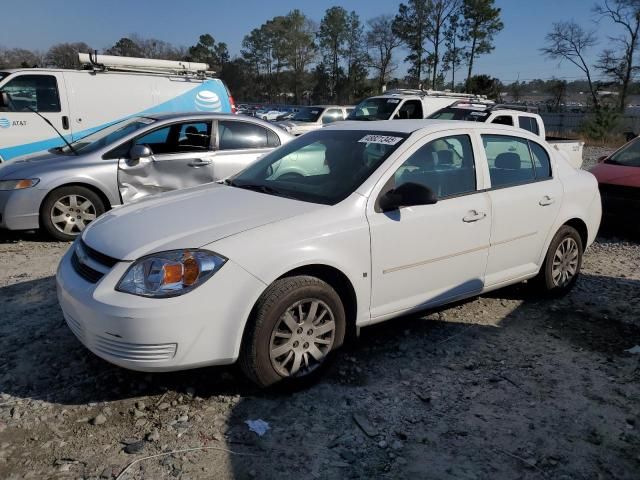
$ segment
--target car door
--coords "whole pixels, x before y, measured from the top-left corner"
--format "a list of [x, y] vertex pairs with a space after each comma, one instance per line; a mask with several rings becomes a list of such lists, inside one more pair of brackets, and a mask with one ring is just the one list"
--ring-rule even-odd
[[[440, 133], [431, 135], [414, 145], [401, 160], [386, 174], [378, 185], [383, 185], [372, 196], [367, 207], [367, 215], [370, 227], [372, 264], [372, 285], [371, 312], [372, 318], [383, 319], [399, 312], [441, 303], [480, 291], [484, 284], [484, 273], [488, 254], [491, 217], [489, 198], [483, 190], [482, 168], [478, 168], [477, 159], [472, 145], [478, 141], [470, 135]], [[386, 191], [408, 182], [418, 183], [432, 188], [438, 199], [436, 204], [407, 207], [384, 213], [376, 205], [377, 199]]]
[[8, 95], [9, 104], [0, 109], [0, 156], [4, 161], [20, 155], [38, 152], [65, 144], [53, 128], [32, 111], [37, 112], [45, 118], [63, 135], [72, 140], [70, 123], [63, 78], [61, 74], [53, 72], [41, 73], [15, 74], [8, 77], [6, 82], [0, 90]]
[[138, 137], [128, 144], [128, 148], [137, 145], [149, 146], [152, 153], [150, 157], [132, 161], [125, 154], [118, 160], [118, 186], [124, 203], [147, 195], [199, 185], [213, 181], [213, 161], [214, 153], [211, 144], [212, 121], [203, 119], [173, 123], [159, 127]]
[[491, 187], [489, 193], [493, 215], [490, 249], [485, 282], [489, 286], [529, 275], [538, 271], [540, 265], [538, 264], [546, 239], [559, 211], [563, 193], [562, 183], [553, 175], [550, 152], [536, 142], [525, 138], [507, 135], [498, 135], [487, 132], [481, 135], [488, 167]]
[[213, 174], [216, 179], [223, 179], [236, 174], [276, 147], [280, 145], [280, 140], [277, 134], [271, 128], [253, 123], [240, 120], [217, 120], [216, 153], [213, 165]]

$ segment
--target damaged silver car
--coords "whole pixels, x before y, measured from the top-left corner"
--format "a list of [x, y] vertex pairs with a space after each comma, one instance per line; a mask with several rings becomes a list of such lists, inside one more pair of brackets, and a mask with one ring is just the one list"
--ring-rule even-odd
[[88, 224], [107, 210], [148, 195], [185, 188], [223, 179], [239, 172], [266, 153], [292, 139], [291, 135], [273, 124], [255, 118], [226, 114], [172, 114], [132, 117], [106, 127], [64, 147], [54, 149], [45, 154], [13, 160], [0, 165], [0, 228], [15, 230], [43, 229], [58, 240], [71, 240], [81, 233]]

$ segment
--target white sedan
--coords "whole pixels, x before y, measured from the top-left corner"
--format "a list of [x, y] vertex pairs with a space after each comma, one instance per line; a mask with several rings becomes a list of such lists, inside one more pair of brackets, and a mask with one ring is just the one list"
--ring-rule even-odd
[[414, 121], [346, 122], [306, 134], [275, 150], [224, 184], [212, 184], [147, 198], [107, 213], [88, 227], [62, 260], [57, 273], [58, 297], [68, 325], [86, 347], [109, 362], [138, 371], [165, 371], [239, 362], [249, 378], [259, 385], [307, 381], [321, 372], [344, 339], [364, 326], [531, 279], [551, 293], [564, 293], [576, 283], [584, 250], [593, 242], [600, 223], [601, 205], [596, 180], [590, 173], [573, 168], [536, 135], [511, 127], [463, 122], [418, 120]]

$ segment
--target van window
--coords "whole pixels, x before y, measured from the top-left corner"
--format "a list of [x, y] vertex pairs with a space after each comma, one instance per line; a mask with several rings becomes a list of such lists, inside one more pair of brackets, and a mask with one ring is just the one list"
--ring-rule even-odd
[[423, 114], [422, 105], [419, 100], [407, 100], [401, 107], [397, 113], [396, 118], [401, 119], [424, 119]]
[[57, 84], [55, 76], [49, 75], [19, 75], [8, 82], [1, 90], [9, 95], [9, 105], [1, 109], [5, 111], [12, 111], [17, 112], [32, 109], [39, 112], [60, 112], [61, 109]]
[[202, 152], [210, 149], [211, 127], [211, 122], [186, 122], [173, 124], [153, 131], [136, 139], [134, 145], [145, 145], [149, 146], [154, 154], [169, 154], [189, 152]]
[[513, 121], [511, 116], [502, 115], [495, 118], [491, 123], [504, 125], [513, 126]]
[[324, 114], [322, 118], [322, 123], [325, 124], [332, 123], [336, 121], [343, 120], [343, 113], [341, 109], [328, 109]]
[[521, 138], [497, 135], [482, 135], [483, 143], [488, 163], [491, 183], [492, 188], [495, 188], [526, 183], [535, 180], [533, 161], [530, 152], [528, 141]]
[[551, 178], [551, 172], [550, 159], [545, 149], [538, 144], [534, 142], [529, 141], [530, 148], [532, 153], [535, 166], [535, 176], [537, 180]]
[[441, 199], [476, 191], [476, 178], [474, 157], [470, 137], [466, 135], [458, 135], [438, 139], [426, 144], [413, 153], [395, 173], [395, 188], [405, 183], [417, 183], [428, 187]]
[[539, 129], [537, 120], [533, 117], [525, 116], [520, 116], [518, 120], [520, 128], [524, 129], [533, 133], [537, 135], [539, 134]]
[[280, 145], [279, 137], [272, 131], [266, 128], [246, 122], [236, 121], [218, 121], [219, 150], [232, 150], [262, 148], [272, 148]]

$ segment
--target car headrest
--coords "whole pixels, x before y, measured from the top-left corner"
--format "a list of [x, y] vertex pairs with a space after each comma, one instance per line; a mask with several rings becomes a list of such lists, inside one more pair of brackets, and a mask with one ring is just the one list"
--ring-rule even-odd
[[448, 166], [453, 165], [453, 152], [450, 150], [442, 150], [437, 152], [438, 161], [438, 165], [440, 166], [444, 165]]
[[506, 152], [498, 155], [495, 159], [494, 163], [496, 168], [510, 169], [513, 170], [521, 168], [521, 161], [519, 155], [516, 153], [510, 152]]

